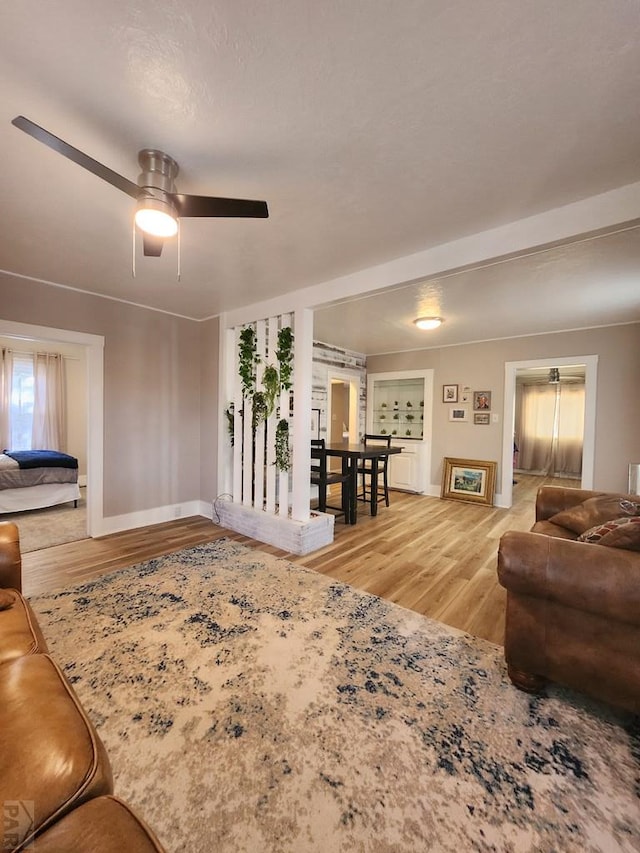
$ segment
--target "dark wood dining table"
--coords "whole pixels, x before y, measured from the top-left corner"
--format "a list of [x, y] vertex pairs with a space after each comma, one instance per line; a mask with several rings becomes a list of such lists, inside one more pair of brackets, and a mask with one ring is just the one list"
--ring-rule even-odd
[[[328, 456], [342, 459], [342, 472], [350, 475], [350, 513], [349, 522], [354, 525], [357, 521], [357, 477], [358, 463], [362, 460], [371, 459], [371, 474], [373, 483], [377, 482], [378, 463], [380, 458], [400, 453], [403, 448], [395, 446], [387, 447], [383, 445], [369, 444], [344, 444], [339, 442], [326, 444], [325, 449]], [[378, 500], [377, 490], [374, 486], [371, 490], [371, 515], [376, 517]]]

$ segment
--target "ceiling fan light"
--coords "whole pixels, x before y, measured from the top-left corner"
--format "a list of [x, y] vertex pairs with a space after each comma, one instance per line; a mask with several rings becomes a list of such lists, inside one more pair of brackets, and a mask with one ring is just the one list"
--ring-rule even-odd
[[177, 232], [178, 228], [177, 218], [170, 204], [159, 199], [149, 198], [143, 198], [138, 203], [135, 218], [136, 225], [144, 232], [157, 237], [165, 238], [174, 236]]
[[443, 320], [441, 317], [432, 316], [430, 317], [422, 317], [418, 318], [413, 321], [417, 328], [424, 330], [432, 330], [438, 328], [442, 324]]

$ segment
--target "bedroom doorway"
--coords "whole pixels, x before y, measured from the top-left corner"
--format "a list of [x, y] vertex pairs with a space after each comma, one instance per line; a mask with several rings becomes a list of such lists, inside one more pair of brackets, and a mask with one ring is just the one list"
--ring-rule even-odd
[[543, 369], [548, 371], [557, 368], [584, 366], [584, 418], [582, 434], [582, 460], [580, 486], [584, 489], [593, 489], [595, 457], [595, 426], [598, 355], [589, 355], [539, 359], [516, 362], [506, 362], [505, 367], [505, 391], [502, 466], [501, 501], [499, 505], [508, 508], [512, 506], [513, 499], [514, 443], [516, 408], [516, 383], [518, 372], [527, 369]]
[[81, 348], [85, 385], [86, 418], [84, 426], [86, 453], [86, 529], [88, 537], [99, 536], [102, 532], [103, 518], [103, 360], [104, 338], [101, 336], [16, 322], [0, 319], [0, 336], [11, 339], [15, 346], [26, 346], [28, 342], [36, 342], [43, 345], [61, 347], [69, 346]]

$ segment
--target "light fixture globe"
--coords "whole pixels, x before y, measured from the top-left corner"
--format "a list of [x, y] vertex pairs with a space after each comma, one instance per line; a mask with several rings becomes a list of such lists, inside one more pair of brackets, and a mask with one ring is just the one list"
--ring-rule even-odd
[[413, 321], [417, 328], [424, 330], [432, 330], [438, 328], [442, 324], [443, 320], [441, 317], [433, 316], [427, 317], [419, 317]]
[[164, 238], [172, 237], [177, 233], [178, 227], [177, 217], [174, 209], [170, 202], [156, 197], [145, 196], [138, 200], [135, 216], [135, 222], [137, 227], [144, 232], [157, 237]]

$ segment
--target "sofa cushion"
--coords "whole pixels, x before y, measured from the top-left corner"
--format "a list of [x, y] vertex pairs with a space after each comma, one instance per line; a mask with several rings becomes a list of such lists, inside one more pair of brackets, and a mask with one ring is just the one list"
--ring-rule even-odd
[[34, 845], [34, 851], [41, 853], [114, 853], [162, 853], [163, 849], [149, 828], [124, 802], [112, 796], [103, 796], [87, 802], [71, 811], [38, 837]]
[[19, 803], [30, 820], [16, 820], [17, 843], [29, 844], [32, 838], [72, 809], [93, 797], [112, 793], [113, 787], [110, 765], [103, 746], [71, 687], [58, 667], [48, 655], [39, 654], [21, 657], [0, 666], [0, 754], [2, 771], [0, 775], [0, 803]]
[[13, 605], [15, 600], [14, 597], [8, 590], [0, 589], [0, 611], [8, 609]]
[[611, 547], [640, 551], [640, 517], [624, 517], [609, 521], [591, 528], [579, 536], [580, 541]]
[[41, 653], [47, 653], [48, 649], [37, 621], [28, 603], [17, 590], [7, 589], [1, 591], [11, 599], [11, 606], [5, 609], [0, 609], [0, 665], [25, 655], [31, 655]]
[[574, 506], [555, 514], [548, 519], [551, 523], [564, 527], [580, 535], [593, 527], [623, 516], [640, 516], [640, 503], [631, 502], [626, 495], [618, 494], [602, 493], [586, 500]]
[[543, 520], [535, 522], [530, 532], [538, 533], [557, 538], [569, 539], [573, 540], [577, 539], [577, 534], [566, 528], [546, 520]]

